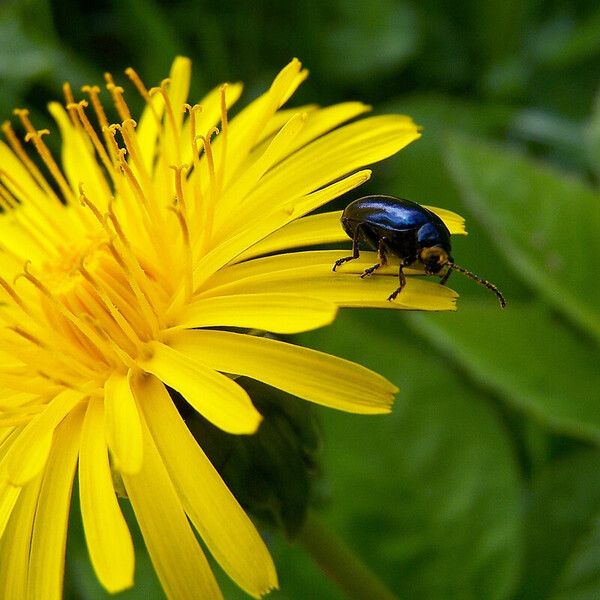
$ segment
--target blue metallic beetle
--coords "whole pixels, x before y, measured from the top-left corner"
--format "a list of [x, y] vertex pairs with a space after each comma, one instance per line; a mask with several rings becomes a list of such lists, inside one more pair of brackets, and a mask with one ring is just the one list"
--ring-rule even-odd
[[399, 277], [399, 286], [388, 298], [389, 302], [394, 300], [407, 283], [402, 267], [408, 267], [419, 261], [424, 265], [426, 274], [438, 274], [445, 269], [440, 282], [444, 286], [452, 271], [456, 270], [489, 289], [496, 295], [503, 309], [506, 305], [505, 298], [496, 286], [454, 263], [451, 254], [450, 233], [443, 221], [434, 213], [415, 202], [390, 196], [375, 195], [360, 198], [350, 203], [343, 212], [341, 219], [344, 230], [353, 241], [351, 256], [338, 259], [334, 264], [333, 271], [346, 262], [359, 258], [359, 243], [365, 242], [376, 250], [378, 255], [378, 263], [366, 269], [361, 276], [363, 278], [370, 275], [382, 266], [387, 265], [387, 255], [392, 254], [400, 258]]

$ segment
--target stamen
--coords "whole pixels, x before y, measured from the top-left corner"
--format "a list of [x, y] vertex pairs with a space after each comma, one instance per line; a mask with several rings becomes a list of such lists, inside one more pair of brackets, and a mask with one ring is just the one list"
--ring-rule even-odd
[[71, 87], [69, 83], [65, 82], [63, 85], [63, 93], [65, 97], [65, 104], [69, 114], [73, 126], [77, 127], [79, 126], [77, 116], [72, 106], [75, 102]]
[[134, 359], [117, 344], [99, 325], [95, 323], [95, 326], [100, 335], [104, 338], [105, 342], [109, 345], [117, 357], [123, 363], [130, 369], [138, 367]]
[[85, 257], [80, 258], [79, 270], [82, 275], [92, 286], [95, 292], [116, 323], [125, 335], [128, 341], [132, 343], [134, 350], [143, 341], [148, 340], [141, 340], [137, 333], [128, 321], [124, 318], [122, 314], [117, 308], [106, 292], [103, 285], [87, 270], [84, 263]]
[[137, 73], [133, 68], [130, 67], [125, 70], [125, 74], [127, 75], [134, 85], [146, 103], [149, 107], [155, 118], [158, 124], [160, 124], [160, 118], [155, 108], [151, 97], [147, 89], [144, 85], [141, 79]]
[[58, 378], [43, 371], [38, 369], [37, 372], [40, 376], [62, 387], [73, 389], [78, 389], [77, 382], [73, 380], [69, 381], [68, 379], [64, 378]]
[[122, 121], [132, 118], [127, 105], [123, 98], [123, 93], [124, 91], [122, 87], [115, 85], [111, 73], [105, 73], [106, 87], [110, 93], [118, 113]]
[[215, 189], [216, 177], [214, 163], [211, 146], [211, 138], [213, 134], [218, 134], [219, 132], [218, 128], [214, 127], [208, 131], [207, 136], [198, 135], [197, 138], [202, 140], [205, 153], [208, 165], [211, 187]]
[[195, 211], [202, 206], [202, 194], [200, 176], [200, 170], [199, 149], [197, 143], [198, 138], [196, 134], [196, 112], [200, 112], [203, 108], [198, 104], [192, 105], [184, 104], [184, 109], [189, 113], [190, 129], [190, 143], [192, 151], [193, 163], [193, 168], [191, 176], [191, 182], [194, 193], [194, 202], [193, 204]]
[[0, 277], [0, 287], [2, 287], [8, 295], [15, 303], [24, 313], [31, 317], [32, 314], [28, 307], [23, 302], [10, 285], [4, 278]]
[[10, 122], [6, 121], [2, 124], [2, 129], [12, 149], [21, 161], [26, 169], [40, 186], [48, 195], [53, 200], [62, 206], [62, 204], [41, 172], [29, 157], [13, 130]]
[[55, 181], [58, 185], [66, 201], [72, 204], [74, 202], [73, 193], [62, 173], [51, 154], [48, 148], [42, 140], [42, 136], [50, 133], [48, 129], [35, 130], [28, 117], [29, 112], [25, 109], [15, 109], [15, 113], [19, 118], [27, 132], [25, 139], [27, 141], [32, 141], [36, 149], [42, 160], [46, 165]]
[[94, 146], [105, 168], [112, 178], [114, 170], [114, 165], [109, 156], [104, 146], [98, 137], [84, 110], [88, 105], [88, 101], [83, 100], [75, 104], [68, 105], [67, 108], [71, 108], [75, 110], [86, 133]]
[[83, 186], [83, 182], [79, 184], [80, 200], [80, 205], [89, 208], [95, 217], [102, 226], [105, 227], [105, 220], [99, 210], [85, 194]]
[[142, 178], [143, 187], [150, 192], [152, 188], [152, 181], [141, 157], [141, 152], [139, 146], [135, 129], [138, 125], [132, 118], [123, 122], [122, 126], [115, 127], [120, 131], [129, 155], [138, 173]]
[[221, 129], [222, 133], [221, 140], [221, 162], [219, 170], [218, 183], [218, 190], [221, 191], [225, 175], [226, 158], [227, 154], [228, 124], [228, 120], [226, 98], [227, 82], [221, 86], [220, 90], [221, 112]]
[[11, 331], [23, 339], [45, 352], [41, 356], [38, 352], [32, 356], [30, 352], [26, 352], [22, 347], [11, 345], [11, 353], [25, 363], [37, 369], [42, 361], [50, 371], [61, 371], [65, 376], [67, 372], [72, 373], [73, 381], [77, 380], [82, 376], [97, 376], [98, 360], [90, 361], [84, 353], [85, 360], [82, 360], [82, 354], [79, 347], [75, 350], [62, 342], [65, 338], [58, 340], [54, 337], [50, 337], [46, 342], [17, 324], [6, 326], [4, 331]]
[[169, 207], [176, 216], [178, 220], [182, 234], [183, 239], [185, 262], [183, 270], [184, 270], [184, 285], [185, 299], [186, 301], [190, 299], [193, 292], [193, 273], [192, 254], [189, 231], [185, 216], [182, 211], [174, 207]]
[[99, 124], [101, 128], [108, 127], [109, 123], [104, 111], [102, 104], [100, 101], [99, 96], [101, 89], [99, 86], [94, 85], [92, 86], [88, 85], [84, 85], [81, 89], [82, 92], [87, 94], [89, 98], [97, 118]]
[[179, 132], [170, 98], [168, 92], [169, 79], [164, 79], [159, 88], [152, 88], [150, 91], [150, 95], [160, 94], [163, 98], [165, 103], [165, 108], [167, 116], [167, 121], [171, 127], [165, 127], [165, 132], [168, 132], [172, 146], [171, 150], [173, 151], [175, 160], [168, 161], [171, 162], [176, 162], [176, 164], [181, 164], [181, 157], [179, 143], [178, 145]]
[[65, 103], [67, 104], [71, 104], [75, 102], [74, 97], [71, 86], [69, 82], [65, 82], [64, 84], [63, 82], [63, 93], [65, 97]]
[[16, 333], [20, 336], [26, 340], [39, 347], [43, 349], [47, 349], [47, 346], [44, 344], [37, 338], [32, 334], [28, 332], [21, 327], [17, 326], [9, 326], [6, 328]]
[[23, 267], [23, 271], [15, 278], [15, 282], [21, 278], [26, 279], [45, 296], [65, 319], [66, 319], [86, 337], [92, 345], [96, 346], [99, 356], [104, 357], [107, 349], [104, 340], [91, 328], [86, 323], [84, 318], [85, 314], [75, 315], [70, 311], [46, 288], [42, 282], [30, 273], [29, 269], [31, 264], [28, 260]]
[[[146, 197], [140, 184], [125, 158], [127, 151], [126, 149], [119, 149], [118, 159], [120, 168], [138, 199], [141, 205], [149, 212], [153, 209], [152, 203], [148, 203]], [[111, 126], [111, 129], [118, 128], [115, 126]]]
[[203, 203], [202, 208], [202, 221], [204, 233], [203, 238], [203, 251], [207, 248], [211, 238], [214, 218], [214, 207], [216, 202], [217, 194], [216, 177], [210, 140], [212, 135], [218, 132], [218, 128], [214, 127], [209, 130], [206, 137], [199, 135], [198, 138], [202, 140], [208, 167], [210, 188], [209, 201]]
[[[115, 227], [119, 239], [123, 245], [125, 251], [122, 255], [111, 240], [106, 246], [115, 260], [128, 276], [127, 280], [133, 291], [144, 317], [152, 332], [153, 336], [157, 336], [159, 331], [162, 326], [162, 322], [158, 312], [155, 307], [158, 306], [159, 300], [153, 293], [150, 283], [121, 229], [115, 216], [111, 213], [108, 217]], [[137, 282], [143, 282], [143, 291], [141, 285]]]
[[185, 213], [186, 207], [182, 183], [182, 173], [187, 173], [191, 167], [188, 165], [182, 165], [178, 166], [172, 165], [169, 167], [174, 171], [175, 179], [175, 188], [176, 190], [175, 203], [181, 206], [182, 209]]

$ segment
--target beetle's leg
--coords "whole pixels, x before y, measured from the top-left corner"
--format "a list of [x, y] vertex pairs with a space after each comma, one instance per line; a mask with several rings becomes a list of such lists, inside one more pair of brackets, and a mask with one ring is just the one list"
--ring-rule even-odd
[[354, 234], [352, 248], [352, 255], [338, 259], [335, 262], [332, 269], [335, 272], [338, 267], [347, 262], [355, 259], [359, 258], [359, 242], [361, 235], [361, 223], [356, 228]]
[[439, 283], [441, 284], [439, 285], [445, 285], [449, 278], [452, 272], [452, 271], [449, 267], [446, 272], [442, 277]]
[[399, 268], [399, 287], [388, 297], [387, 301], [393, 301], [398, 295], [406, 285], [406, 278], [403, 272], [403, 267], [405, 263], [401, 262]]
[[361, 274], [361, 278], [364, 278], [370, 275], [382, 266], [387, 266], [387, 259], [385, 251], [385, 245], [386, 241], [384, 237], [379, 240], [377, 252], [379, 262], [371, 267], [365, 269], [363, 273]]

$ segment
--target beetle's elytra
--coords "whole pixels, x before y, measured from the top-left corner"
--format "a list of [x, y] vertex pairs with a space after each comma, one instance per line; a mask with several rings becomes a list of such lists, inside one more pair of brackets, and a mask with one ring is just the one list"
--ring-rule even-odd
[[343, 212], [341, 222], [345, 231], [353, 241], [352, 255], [339, 259], [334, 263], [333, 271], [346, 262], [359, 258], [359, 243], [364, 242], [377, 251], [378, 263], [366, 269], [361, 276], [363, 278], [370, 275], [382, 266], [387, 265], [387, 257], [390, 253], [400, 258], [399, 275], [399, 286], [388, 298], [389, 302], [394, 300], [402, 290], [406, 283], [403, 267], [408, 267], [418, 262], [424, 265], [426, 274], [441, 274], [441, 285], [446, 283], [452, 271], [456, 270], [489, 289], [496, 295], [502, 308], [506, 307], [506, 302], [501, 292], [495, 285], [454, 263], [451, 253], [450, 233], [444, 223], [437, 215], [415, 202], [391, 196], [376, 195], [360, 198], [350, 203]]

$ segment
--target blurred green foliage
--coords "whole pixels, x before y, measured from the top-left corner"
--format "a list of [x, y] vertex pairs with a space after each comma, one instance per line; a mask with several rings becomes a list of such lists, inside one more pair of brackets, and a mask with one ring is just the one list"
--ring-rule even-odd
[[[8, 118], [13, 105], [29, 105], [41, 127], [48, 121], [43, 107], [67, 79], [75, 85], [101, 81], [103, 71], [135, 66], [149, 84], [162, 80], [175, 53], [188, 54], [194, 61], [193, 96], [224, 80], [245, 80], [247, 97], [255, 96], [290, 57], [299, 56], [312, 71], [295, 102], [363, 100], [382, 110], [409, 112], [424, 128], [424, 138], [378, 168], [369, 189], [449, 208], [466, 215], [470, 236], [455, 241], [456, 260], [499, 285], [510, 305], [501, 313], [492, 295], [457, 274], [450, 281], [463, 296], [458, 314], [402, 315], [380, 311], [344, 312], [332, 327], [297, 337], [297, 341], [361, 362], [385, 374], [402, 388], [391, 417], [359, 417], [321, 410], [325, 440], [322, 516], [401, 598], [422, 600], [516, 599], [589, 600], [600, 598], [600, 310], [597, 262], [600, 258], [600, 6], [593, 0], [414, 0], [310, 0], [287, 3], [273, 1], [107, 0], [91, 3], [80, 0], [5, 0], [0, 7], [0, 112]], [[272, 598], [337, 600], [343, 597], [299, 548], [275, 533], [269, 537], [280, 573], [281, 589]], [[75, 512], [70, 539], [68, 593], [74, 599], [104, 598], [89, 568]], [[140, 543], [135, 589], [117, 597], [158, 599], [162, 596]], [[244, 596], [223, 578], [227, 599]]]

